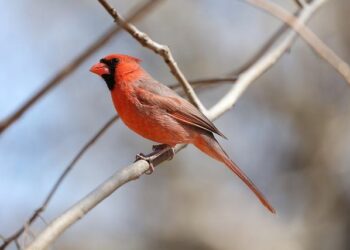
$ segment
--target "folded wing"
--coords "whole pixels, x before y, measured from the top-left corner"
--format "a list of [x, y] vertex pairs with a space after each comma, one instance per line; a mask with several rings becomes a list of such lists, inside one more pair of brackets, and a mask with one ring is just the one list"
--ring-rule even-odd
[[175, 92], [164, 85], [154, 81], [151, 82], [147, 81], [147, 83], [139, 83], [136, 88], [136, 96], [141, 103], [145, 105], [156, 106], [161, 109], [166, 111], [171, 117], [180, 122], [217, 134], [225, 138], [226, 138], [215, 126], [211, 121], [194, 106]]

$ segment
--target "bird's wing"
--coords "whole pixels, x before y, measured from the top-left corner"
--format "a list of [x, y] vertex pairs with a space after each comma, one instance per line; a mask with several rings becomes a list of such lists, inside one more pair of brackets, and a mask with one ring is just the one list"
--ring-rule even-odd
[[152, 93], [157, 95], [169, 97], [180, 97], [176, 92], [165, 85], [158, 82], [148, 75], [136, 82], [135, 81], [135, 86], [141, 89]]
[[135, 89], [136, 96], [141, 103], [146, 105], [155, 106], [166, 111], [169, 115], [178, 121], [207, 131], [215, 133], [225, 138], [226, 138], [215, 126], [211, 121], [194, 106], [186, 100], [178, 95], [177, 93], [164, 85], [155, 81], [149, 81], [142, 83], [138, 84]]

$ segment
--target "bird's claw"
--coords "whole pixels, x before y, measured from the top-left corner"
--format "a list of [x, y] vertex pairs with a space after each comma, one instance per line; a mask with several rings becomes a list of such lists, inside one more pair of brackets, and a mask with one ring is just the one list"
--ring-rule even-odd
[[156, 152], [160, 151], [170, 146], [166, 145], [168, 144], [156, 144], [158, 145], [153, 145], [152, 148], [153, 151]]
[[140, 153], [136, 155], [136, 159], [135, 162], [139, 160], [144, 160], [149, 164], [149, 168], [146, 170], [145, 174], [149, 175], [153, 173], [154, 171], [154, 166], [152, 162], [152, 158], [143, 154], [144, 153]]
[[149, 168], [145, 173], [145, 174], [149, 175], [153, 173], [155, 168], [154, 169], [153, 161], [156, 157], [163, 153], [163, 152], [168, 151], [170, 152], [170, 156], [169, 160], [170, 160], [174, 157], [175, 153], [174, 148], [168, 145], [164, 144], [160, 144], [158, 145], [153, 145], [152, 150], [153, 148], [153, 152], [151, 154], [145, 155], [142, 153], [137, 154], [136, 157], [135, 162], [139, 160], [144, 160], [149, 163]]

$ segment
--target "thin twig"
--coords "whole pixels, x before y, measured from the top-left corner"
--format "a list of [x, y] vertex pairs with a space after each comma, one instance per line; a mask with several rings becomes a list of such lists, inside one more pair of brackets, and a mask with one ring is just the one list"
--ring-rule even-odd
[[168, 46], [160, 44], [151, 39], [146, 33], [142, 32], [137, 28], [133, 25], [126, 21], [124, 19], [117, 11], [117, 10], [110, 5], [106, 0], [98, 0], [108, 13], [112, 16], [116, 23], [122, 27], [143, 46], [153, 51], [161, 56], [169, 68], [171, 72], [176, 79], [182, 86], [186, 95], [192, 104], [193, 104], [201, 111], [205, 114], [206, 110], [191, 86], [178, 66]]
[[306, 7], [308, 3], [304, 0], [294, 0], [295, 3], [301, 8], [302, 8]]
[[[79, 219], [80, 219], [87, 213], [121, 186], [130, 181], [139, 178], [149, 167], [147, 162], [143, 160], [139, 160], [133, 164], [123, 169], [112, 176], [84, 198], [54, 220], [50, 224], [32, 243], [26, 250], [38, 250], [45, 249], [69, 227]], [[258, 60], [251, 68], [241, 74], [237, 82], [225, 96], [207, 113], [211, 119], [215, 119], [231, 108], [249, 85], [260, 76], [278, 60], [289, 47], [296, 35], [294, 31], [290, 31], [281, 43], [272, 51], [271, 51]], [[303, 10], [299, 17], [300, 22], [305, 22], [322, 4], [316, 1], [307, 9]], [[165, 152], [153, 161], [155, 166], [166, 160], [170, 159], [171, 154]], [[177, 153], [185, 145], [179, 145], [175, 149]]]
[[[343, 61], [340, 57], [323, 42], [311, 30], [299, 21], [296, 18], [279, 6], [273, 3], [266, 0], [245, 0], [246, 2], [264, 10], [265, 11], [278, 18], [293, 28], [307, 43], [317, 54], [335, 68], [338, 72], [346, 81], [350, 86], [350, 68], [348, 64]], [[329, 0], [318, 0], [323, 2], [327, 2]], [[310, 8], [310, 6], [305, 6], [304, 9]]]
[[21, 244], [19, 242], [17, 238], [15, 241], [15, 243], [17, 250], [21, 250], [23, 248], [19, 245]]
[[[189, 81], [192, 87], [196, 89], [201, 87], [205, 87], [209, 85], [215, 85], [225, 83], [233, 83], [237, 81], [238, 77], [230, 76], [227, 77], [208, 78], [206, 78], [193, 80]], [[178, 89], [182, 86], [178, 84], [180, 83], [174, 83], [167, 86], [175, 90], [180, 90]]]
[[43, 223], [44, 223], [47, 227], [48, 223], [44, 217], [40, 214], [39, 213], [38, 218], [40, 218]]
[[[32, 96], [21, 106], [17, 110], [2, 121], [0, 121], [0, 134], [4, 132], [8, 128], [16, 121], [26, 112], [39, 100], [55, 87], [59, 84], [71, 74], [87, 59], [100, 48], [108, 42], [108, 41], [122, 30], [120, 27], [114, 25], [111, 28], [94, 42], [80, 54], [76, 57], [61, 70], [50, 80], [38, 91]], [[134, 11], [125, 19], [129, 22], [137, 22], [147, 14], [151, 9], [155, 7], [157, 3], [161, 2], [163, 0], [148, 0]]]

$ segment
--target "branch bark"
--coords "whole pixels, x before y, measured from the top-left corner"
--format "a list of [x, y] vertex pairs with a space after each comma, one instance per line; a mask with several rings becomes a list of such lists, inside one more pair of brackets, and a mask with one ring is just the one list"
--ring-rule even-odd
[[[326, 61], [337, 70], [340, 75], [344, 78], [350, 86], [350, 69], [349, 65], [342, 60], [339, 56], [324, 43], [319, 39], [317, 35], [292, 15], [277, 5], [273, 3], [266, 0], [245, 0], [246, 2], [264, 10], [287, 24], [295, 30], [307, 43], [318, 55]], [[313, 0], [317, 2], [325, 3], [329, 0]], [[306, 9], [310, 8], [309, 4], [304, 6], [305, 10]]]
[[190, 102], [196, 106], [202, 113], [206, 114], [206, 110], [191, 86], [178, 66], [168, 46], [160, 44], [152, 40], [146, 33], [142, 32], [137, 28], [133, 25], [124, 20], [124, 18], [118, 13], [116, 9], [111, 6], [106, 0], [98, 0], [100, 3], [113, 18], [117, 24], [124, 28], [130, 35], [134, 38], [143, 46], [151, 50], [162, 57], [167, 66], [169, 67], [170, 71], [176, 79], [182, 86], [186, 95]]
[[[84, 198], [74, 205], [60, 216], [50, 223], [48, 227], [34, 240], [27, 250], [36, 250], [45, 249], [68, 228], [87, 213], [121, 186], [130, 181], [138, 179], [144, 173], [148, 170], [148, 163], [142, 159], [132, 164], [117, 172]], [[241, 74], [237, 82], [225, 96], [213, 107], [209, 111], [207, 116], [211, 119], [216, 119], [232, 107], [250, 84], [277, 62], [277, 61], [290, 46], [296, 36], [295, 32], [291, 30], [280, 43], [273, 50], [269, 51], [248, 69]], [[314, 1], [308, 8], [302, 10], [298, 19], [300, 23], [306, 22], [317, 9], [323, 4], [322, 0], [318, 1]], [[154, 167], [165, 161], [170, 159], [171, 155], [169, 152], [165, 152], [154, 160]], [[176, 153], [186, 145], [178, 145], [174, 148]]]
[[[49, 93], [52, 89], [58, 85], [71, 74], [87, 59], [100, 48], [108, 42], [108, 41], [122, 30], [119, 26], [113, 26], [105, 33], [89, 46], [89, 47], [76, 57], [60, 71], [39, 90], [32, 96], [21, 106], [17, 110], [2, 121], [0, 121], [0, 134], [2, 133], [19, 119], [24, 114], [36, 103], [44, 96]], [[130, 22], [136, 22], [140, 20], [159, 3], [163, 0], [148, 0], [134, 11], [130, 14], [126, 20]]]

